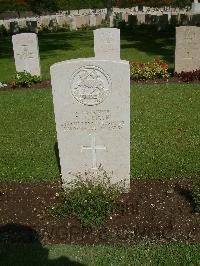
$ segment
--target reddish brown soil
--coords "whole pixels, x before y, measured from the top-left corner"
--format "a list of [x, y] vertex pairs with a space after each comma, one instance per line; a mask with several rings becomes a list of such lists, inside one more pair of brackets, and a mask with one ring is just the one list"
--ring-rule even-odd
[[31, 87], [13, 87], [9, 86], [5, 88], [0, 88], [0, 91], [7, 91], [20, 90], [35, 89], [46, 89], [46, 88], [51, 86], [51, 84], [50, 80], [46, 80], [42, 81], [38, 83], [33, 84]]
[[99, 243], [124, 243], [155, 242], [159, 243], [172, 242], [195, 243], [200, 242], [200, 214], [194, 213], [191, 192], [192, 180], [144, 181], [134, 180], [131, 184], [131, 192], [122, 196], [119, 204], [113, 208], [113, 213], [100, 230], [87, 230], [81, 227], [79, 222], [75, 220], [60, 220], [51, 216], [48, 212], [49, 207], [60, 200], [56, 194], [62, 191], [60, 184], [54, 183], [27, 184], [21, 183], [0, 183], [0, 242], [5, 242], [9, 241], [16, 242], [27, 242], [39, 241], [43, 244], [60, 243], [92, 244]]
[[[38, 83], [34, 84], [30, 87], [16, 87], [14, 88], [10, 86], [5, 88], [0, 88], [0, 91], [8, 91], [19, 90], [36, 89], [46, 89], [47, 87], [51, 87], [51, 81], [49, 80], [45, 80]], [[170, 83], [170, 84], [174, 83], [176, 84], [183, 83], [181, 84], [188, 83], [182, 81], [177, 77], [172, 77], [167, 81], [161, 79], [155, 80], [139, 81], [135, 81], [131, 80], [131, 84], [166, 84]], [[200, 82], [196, 81], [192, 82], [189, 83], [200, 83]]]
[[189, 84], [194, 83], [200, 83], [199, 81], [185, 82], [180, 79], [181, 78], [175, 77], [170, 77], [169, 80], [165, 81], [167, 80], [160, 79], [154, 80], [138, 81], [131, 80], [131, 84], [186, 84], [191, 83]]

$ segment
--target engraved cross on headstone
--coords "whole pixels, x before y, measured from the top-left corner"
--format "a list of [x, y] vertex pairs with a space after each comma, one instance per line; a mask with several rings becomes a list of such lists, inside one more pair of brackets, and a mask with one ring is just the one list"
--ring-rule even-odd
[[96, 145], [96, 138], [94, 134], [88, 134], [92, 137], [91, 140], [91, 146], [82, 146], [81, 151], [82, 152], [84, 150], [91, 150], [92, 152], [92, 170], [96, 170], [98, 169], [97, 166], [97, 156], [96, 151], [99, 150], [106, 150], [106, 147], [103, 145]]

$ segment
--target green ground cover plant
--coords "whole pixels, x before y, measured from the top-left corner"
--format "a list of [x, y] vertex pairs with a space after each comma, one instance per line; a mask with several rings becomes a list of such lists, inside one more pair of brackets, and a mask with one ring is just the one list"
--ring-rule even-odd
[[51, 207], [50, 212], [54, 215], [60, 218], [75, 218], [79, 220], [84, 227], [89, 228], [96, 228], [101, 227], [106, 220], [112, 212], [113, 205], [119, 197], [122, 191], [119, 186], [110, 184], [110, 179], [107, 175], [105, 171], [102, 171], [102, 176], [94, 177], [91, 176], [91, 173], [87, 173], [86, 178], [83, 182], [82, 176], [78, 176], [78, 180], [72, 184], [72, 187], [66, 188], [61, 196], [62, 202]]
[[15, 85], [14, 84], [19, 87], [30, 87], [35, 83], [37, 83], [41, 81], [40, 77], [35, 75], [32, 75], [26, 71], [22, 71], [24, 72], [17, 72], [15, 76], [14, 82], [11, 84]]

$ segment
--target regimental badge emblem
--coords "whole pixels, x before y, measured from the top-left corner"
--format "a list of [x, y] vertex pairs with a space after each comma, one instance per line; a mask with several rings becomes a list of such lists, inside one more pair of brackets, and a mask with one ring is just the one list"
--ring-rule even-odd
[[85, 66], [80, 68], [72, 75], [71, 84], [71, 92], [73, 97], [81, 104], [90, 106], [97, 105], [103, 102], [109, 94], [111, 91], [111, 79], [108, 74], [106, 74], [104, 70], [97, 66]]

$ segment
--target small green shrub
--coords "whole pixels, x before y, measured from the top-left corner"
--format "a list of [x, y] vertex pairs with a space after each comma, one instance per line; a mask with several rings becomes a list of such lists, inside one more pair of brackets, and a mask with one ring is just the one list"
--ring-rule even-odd
[[200, 180], [199, 180], [195, 182], [193, 186], [192, 193], [193, 199], [195, 206], [195, 211], [200, 213]]
[[40, 82], [41, 80], [39, 76], [33, 75], [32, 75], [26, 71], [22, 71], [24, 72], [17, 72], [15, 78], [16, 86], [23, 87], [29, 87], [34, 83]]
[[9, 34], [9, 30], [8, 32], [4, 25], [0, 25], [0, 36], [7, 36]]
[[168, 70], [168, 66], [164, 61], [159, 58], [155, 58], [152, 62], [142, 63], [138, 61], [135, 61], [131, 62], [130, 67], [131, 65], [131, 79], [138, 81], [141, 80], [150, 80], [161, 79], [168, 80], [170, 75], [169, 76]]
[[67, 188], [63, 194], [61, 195], [62, 203], [56, 205], [51, 208], [50, 211], [52, 214], [60, 218], [77, 218], [81, 222], [82, 226], [89, 228], [97, 228], [101, 226], [109, 216], [111, 214], [113, 205], [119, 197], [120, 193], [120, 188], [116, 185], [111, 185], [108, 178], [106, 178], [102, 181], [98, 181], [85, 180], [84, 182], [80, 180], [76, 181], [71, 188]]

